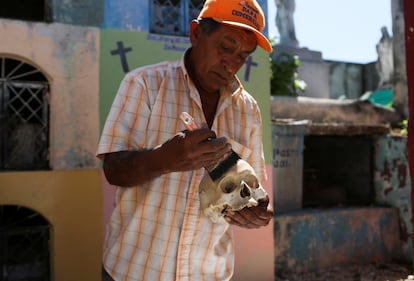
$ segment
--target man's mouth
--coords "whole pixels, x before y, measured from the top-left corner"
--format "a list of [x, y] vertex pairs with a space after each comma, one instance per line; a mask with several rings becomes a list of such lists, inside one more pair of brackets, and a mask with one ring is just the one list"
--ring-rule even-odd
[[228, 80], [227, 75], [223, 75], [222, 73], [218, 72], [214, 72], [215, 74], [219, 79], [220, 80], [226, 83], [228, 83], [229, 79]]

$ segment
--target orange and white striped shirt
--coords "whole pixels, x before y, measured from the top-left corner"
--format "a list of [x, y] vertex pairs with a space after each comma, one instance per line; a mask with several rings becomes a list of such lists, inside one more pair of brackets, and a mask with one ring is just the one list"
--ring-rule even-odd
[[[186, 172], [175, 172], [161, 176], [134, 188], [116, 188], [116, 206], [108, 224], [104, 247], [103, 263], [106, 270], [115, 280], [164, 281], [191, 281], [230, 280], [234, 269], [234, 251], [231, 227], [226, 223], [213, 223], [201, 213], [198, 195], [198, 186], [204, 173], [203, 169]], [[103, 130], [97, 153], [98, 157], [106, 153], [127, 150], [134, 150], [156, 147], [186, 128], [179, 118], [180, 113], [184, 111], [190, 113], [198, 124], [206, 123], [198, 92], [186, 72], [183, 59], [173, 62], [166, 62], [139, 68], [127, 74], [121, 83]], [[263, 155], [261, 117], [256, 101], [242, 87], [237, 77], [232, 85], [223, 89], [212, 129], [219, 136], [228, 137], [234, 151], [251, 164], [262, 181], [266, 178]]]

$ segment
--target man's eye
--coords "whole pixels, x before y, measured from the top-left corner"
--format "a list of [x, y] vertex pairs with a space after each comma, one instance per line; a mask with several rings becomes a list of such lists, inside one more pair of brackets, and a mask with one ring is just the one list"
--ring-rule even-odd
[[227, 45], [222, 44], [221, 46], [220, 46], [223, 51], [226, 52], [230, 52], [231, 51], [231, 47]]

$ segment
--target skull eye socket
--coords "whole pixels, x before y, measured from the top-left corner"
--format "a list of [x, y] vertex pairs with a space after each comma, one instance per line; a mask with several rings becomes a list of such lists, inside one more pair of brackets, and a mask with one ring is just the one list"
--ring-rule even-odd
[[237, 186], [234, 182], [228, 181], [227, 182], [223, 182], [223, 184], [221, 186], [222, 191], [225, 193], [229, 193], [233, 192], [236, 188]]
[[259, 181], [258, 180], [255, 176], [251, 175], [247, 175], [244, 179], [244, 180], [249, 187], [253, 189], [256, 189], [260, 187]]

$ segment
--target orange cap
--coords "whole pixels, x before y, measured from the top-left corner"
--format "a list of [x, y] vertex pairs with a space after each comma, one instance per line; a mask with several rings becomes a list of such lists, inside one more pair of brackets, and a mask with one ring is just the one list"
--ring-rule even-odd
[[272, 46], [266, 37], [262, 34], [265, 24], [264, 14], [260, 6], [256, 0], [206, 0], [202, 9], [197, 19], [207, 18], [211, 18], [218, 22], [247, 29], [253, 31], [256, 36], [258, 45], [266, 51], [270, 53], [272, 50]]

